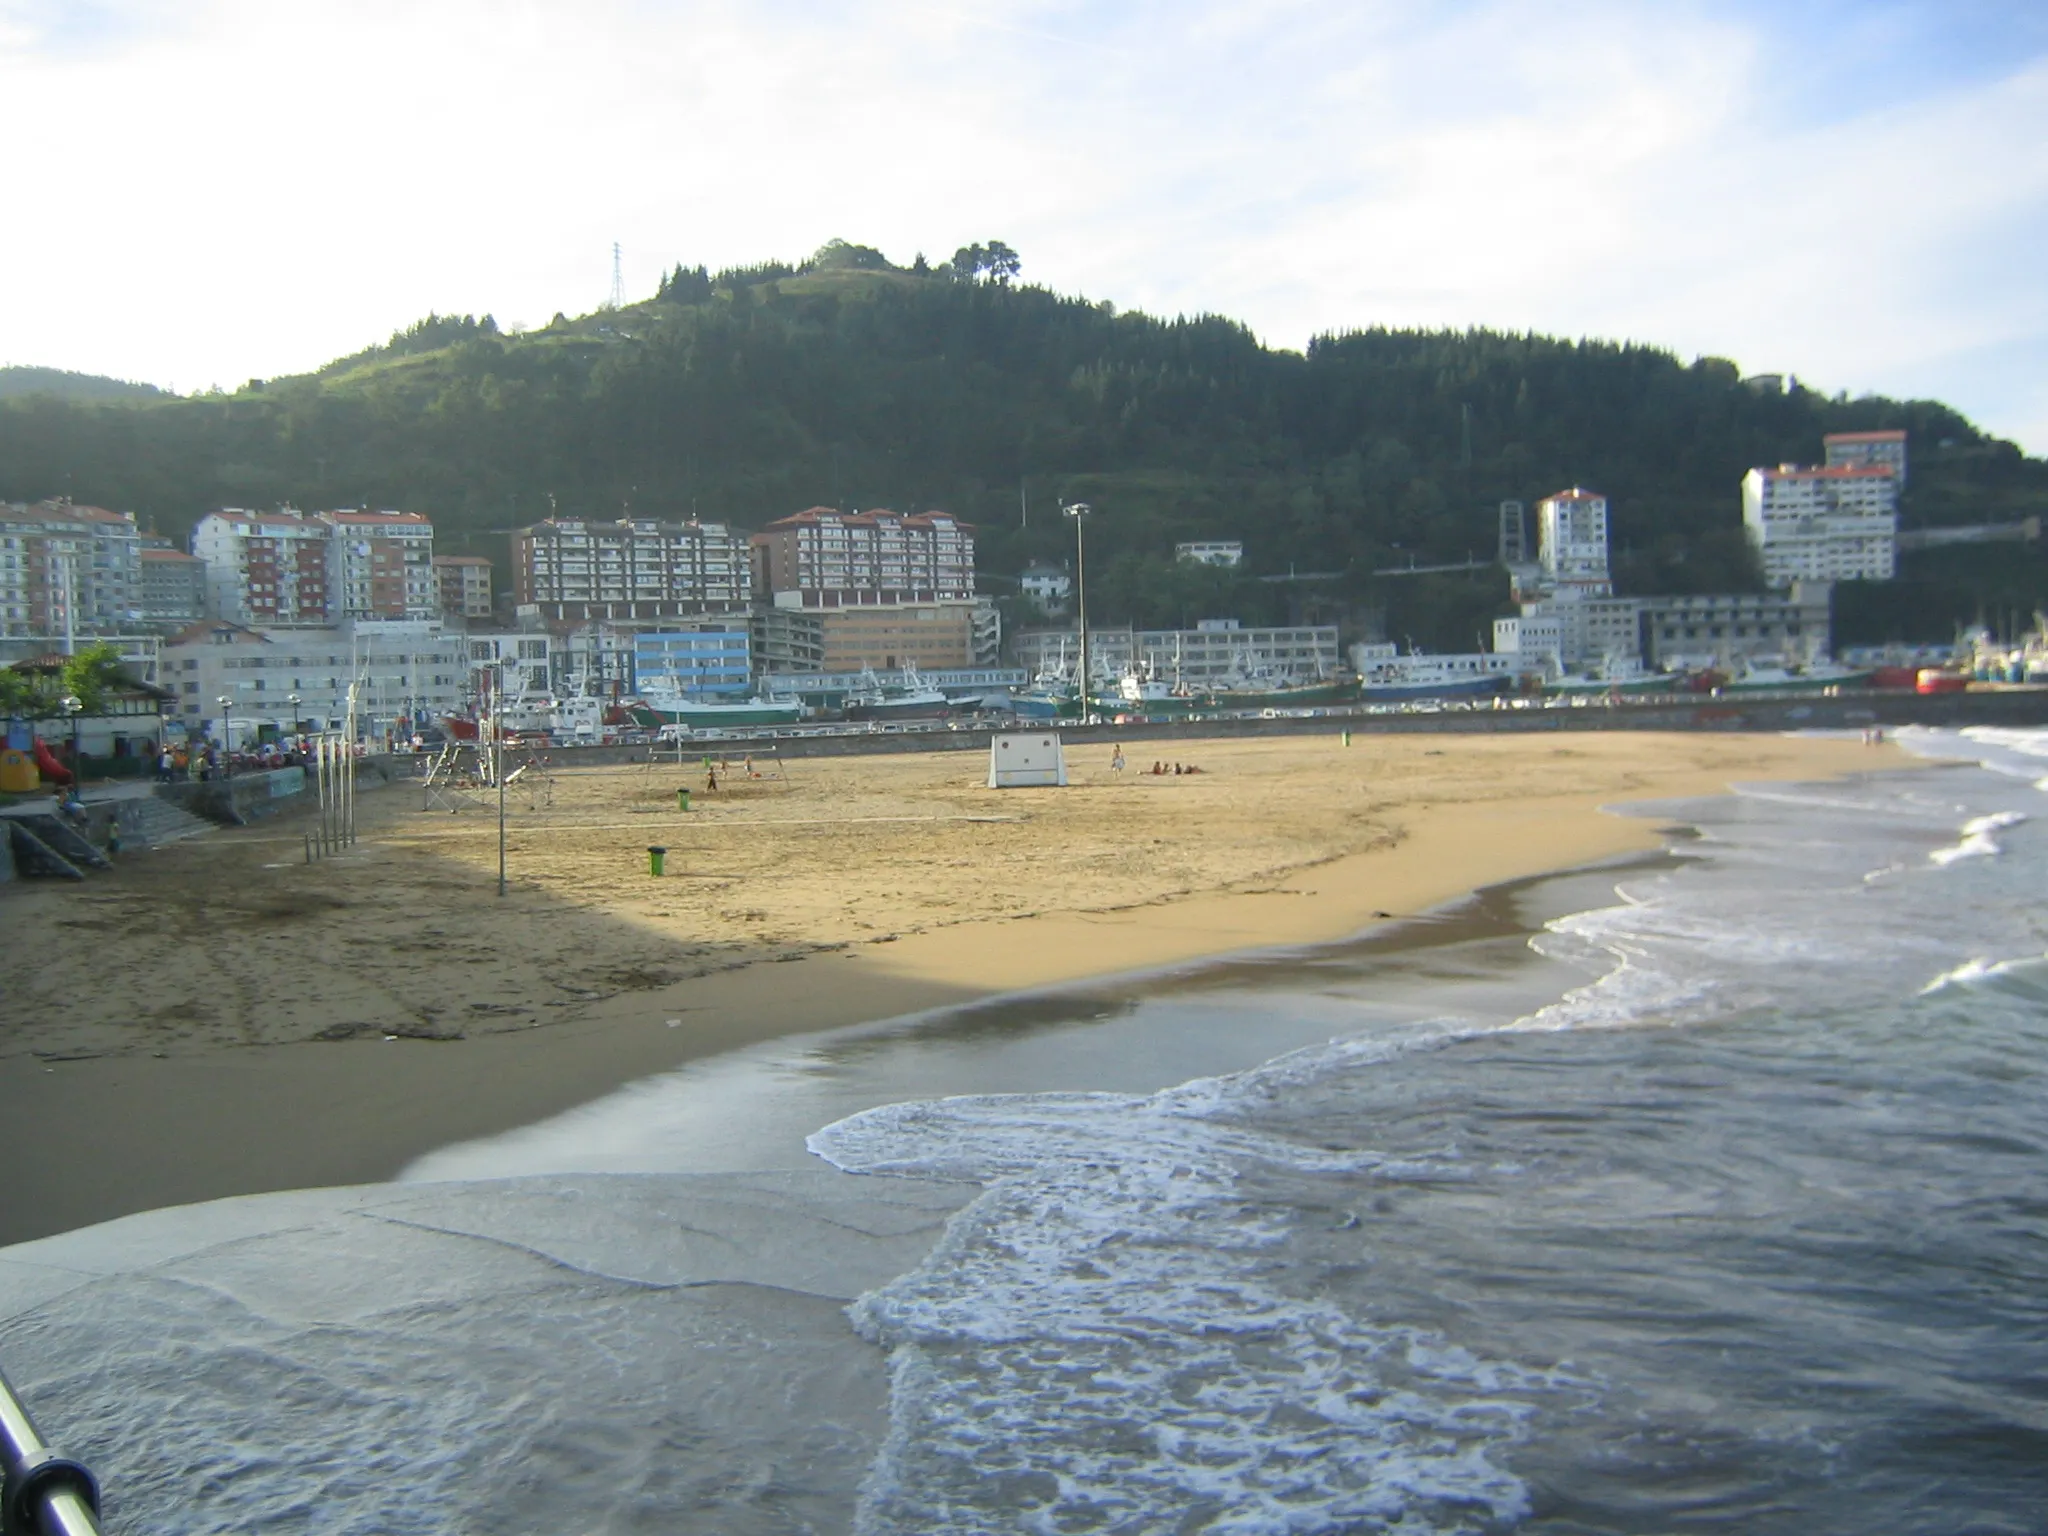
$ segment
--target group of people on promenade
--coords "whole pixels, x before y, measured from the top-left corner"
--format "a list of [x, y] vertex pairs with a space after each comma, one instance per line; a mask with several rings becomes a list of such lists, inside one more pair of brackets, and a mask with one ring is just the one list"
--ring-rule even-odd
[[190, 744], [164, 743], [155, 755], [157, 781], [167, 783], [186, 780], [207, 781], [236, 772], [251, 772], [306, 765], [313, 759], [310, 738], [284, 737], [228, 752], [209, 739]]

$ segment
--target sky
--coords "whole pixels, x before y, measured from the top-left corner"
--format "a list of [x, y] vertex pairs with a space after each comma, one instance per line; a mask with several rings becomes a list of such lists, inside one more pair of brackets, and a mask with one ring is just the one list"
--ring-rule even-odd
[[628, 299], [649, 296], [668, 267], [799, 260], [833, 237], [878, 247], [898, 263], [998, 238], [1021, 253], [1024, 281], [1159, 314], [1225, 313], [1279, 347], [1366, 325], [1499, 328], [1650, 343], [1839, 391], [1939, 398], [2034, 454], [2048, 453], [2048, 12], [2041, 0], [1174, 0], [902, 0], [1, 0], [0, 362], [63, 367], [189, 391], [312, 369], [434, 312], [491, 313], [505, 326], [588, 312], [608, 296], [617, 242]]

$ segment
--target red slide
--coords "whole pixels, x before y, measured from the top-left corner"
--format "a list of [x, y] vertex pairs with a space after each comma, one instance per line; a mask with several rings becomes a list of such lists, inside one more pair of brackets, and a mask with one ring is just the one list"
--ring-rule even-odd
[[42, 778], [60, 785], [70, 785], [73, 781], [73, 774], [53, 756], [42, 738], [36, 737], [33, 742], [33, 756]]

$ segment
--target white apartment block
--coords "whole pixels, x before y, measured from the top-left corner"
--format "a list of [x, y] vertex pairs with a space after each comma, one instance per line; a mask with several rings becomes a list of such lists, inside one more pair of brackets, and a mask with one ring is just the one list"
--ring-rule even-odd
[[760, 582], [777, 606], [792, 608], [829, 608], [970, 600], [975, 596], [973, 527], [943, 512], [901, 514], [884, 509], [849, 513], [816, 507], [774, 521], [751, 540]]
[[316, 514], [316, 521], [328, 527], [330, 611], [338, 620], [430, 620], [439, 616], [439, 586], [433, 565], [433, 526], [424, 515], [392, 511], [341, 510]]
[[551, 621], [648, 620], [700, 614], [712, 608], [744, 607], [752, 591], [752, 575], [746, 535], [714, 522], [669, 523], [645, 519], [606, 521], [552, 518], [514, 533], [512, 548], [516, 603], [535, 606], [541, 617]]
[[472, 629], [466, 636], [466, 657], [471, 673], [493, 673], [506, 696], [541, 696], [555, 692], [553, 637], [545, 632], [480, 632]]
[[1611, 591], [1608, 550], [1608, 507], [1606, 497], [1576, 487], [1555, 494], [1538, 502], [1539, 564], [1545, 586], [1554, 592], [1606, 597]]
[[1826, 467], [1875, 467], [1891, 471], [1902, 489], [1907, 480], [1907, 437], [1904, 430], [1828, 434], [1823, 438]]
[[[1090, 665], [1115, 674], [1137, 664], [1161, 680], [1203, 687], [1244, 678], [1305, 682], [1332, 676], [1342, 663], [1337, 626], [1245, 627], [1236, 619], [1201, 620], [1193, 630], [1089, 629]], [[1078, 662], [1078, 630], [1024, 630], [1015, 637], [1014, 652], [1017, 663], [1033, 674], [1049, 669], [1070, 671]]]
[[1177, 561], [1235, 568], [1241, 566], [1243, 557], [1243, 545], [1241, 541], [1192, 541], [1175, 544], [1175, 557]]
[[358, 738], [380, 744], [408, 734], [463, 706], [471, 691], [466, 640], [431, 621], [366, 622], [335, 628], [259, 631], [230, 621], [211, 619], [195, 624], [164, 642], [158, 683], [175, 696], [166, 714], [190, 733], [220, 736], [222, 714], [233, 720], [237, 744], [263, 725], [282, 731], [339, 729], [347, 717], [349, 685], [356, 684]]
[[0, 637], [103, 635], [133, 628], [142, 617], [140, 536], [132, 516], [60, 500], [27, 505], [0, 503]]
[[1753, 467], [1743, 481], [1743, 516], [1750, 543], [1759, 551], [1767, 584], [1779, 588], [1795, 581], [1888, 580], [1895, 574], [1899, 479], [1890, 467], [1855, 465], [1816, 468], [1786, 465], [1774, 469]]
[[1571, 669], [1593, 666], [1629, 666], [1642, 660], [1641, 625], [1643, 599], [1603, 597], [1573, 597], [1561, 594], [1555, 597], [1523, 604], [1521, 618], [1495, 620], [1494, 651], [1524, 656], [1523, 671]]
[[234, 623], [262, 627], [326, 626], [331, 619], [327, 546], [332, 530], [291, 509], [268, 514], [230, 508], [200, 518], [192, 535], [192, 553], [206, 563], [209, 613]]
[[421, 514], [347, 509], [310, 514], [288, 508], [268, 513], [227, 508], [200, 519], [192, 536], [192, 553], [207, 564], [208, 608], [217, 617], [257, 627], [319, 627], [355, 620], [430, 620], [438, 614], [438, 591], [432, 569], [432, 523]]

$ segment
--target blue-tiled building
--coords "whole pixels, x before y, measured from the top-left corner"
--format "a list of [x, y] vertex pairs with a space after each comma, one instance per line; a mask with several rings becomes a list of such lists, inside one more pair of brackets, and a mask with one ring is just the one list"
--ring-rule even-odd
[[748, 629], [718, 627], [683, 631], [638, 634], [634, 639], [635, 691], [668, 688], [690, 695], [744, 695], [751, 690], [751, 661]]

